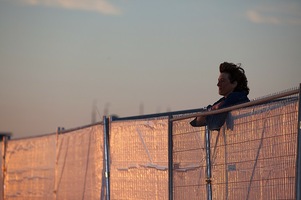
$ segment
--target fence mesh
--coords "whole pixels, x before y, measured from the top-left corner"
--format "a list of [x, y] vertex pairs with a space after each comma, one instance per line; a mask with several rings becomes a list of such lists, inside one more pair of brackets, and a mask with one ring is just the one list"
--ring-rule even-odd
[[[6, 144], [1, 142], [2, 147], [0, 151], [3, 158], [0, 163], [4, 166], [0, 185], [4, 199], [106, 199], [109, 195], [111, 200], [130, 199], [169, 199], [170, 190], [174, 200], [193, 199], [207, 199], [206, 183], [208, 183], [206, 171], [206, 140], [204, 127], [194, 128], [188, 123], [193, 119], [187, 119], [173, 122], [170, 130], [168, 114], [164, 116], [127, 120], [115, 120], [109, 122], [109, 174], [105, 173], [104, 134], [104, 126], [100, 124], [89, 126], [60, 134], [55, 134], [33, 138], [28, 138], [16, 140], [8, 140]], [[220, 131], [210, 131], [211, 163], [211, 173], [212, 199], [295, 199], [296, 157], [298, 126], [298, 103], [299, 99], [296, 95], [267, 103], [237, 110], [230, 112], [226, 122]], [[172, 179], [169, 179], [168, 167], [170, 166], [169, 153], [172, 153]], [[169, 152], [168, 134], [172, 134], [173, 152]], [[107, 190], [106, 179], [110, 182], [110, 195], [106, 194]]]
[[204, 127], [198, 128], [194, 128], [188, 123], [192, 120], [187, 120], [177, 121], [173, 123], [173, 174], [174, 196], [174, 200], [192, 199], [190, 200], [199, 199], [207, 199], [206, 186], [206, 172], [205, 174], [206, 166], [206, 152], [205, 135], [203, 134], [205, 131]]
[[[298, 109], [298, 97], [291, 97], [266, 104], [233, 111], [230, 113], [225, 124], [220, 131], [212, 131], [210, 136], [212, 175], [211, 181], [212, 187], [212, 199], [294, 199], [295, 191], [295, 180], [297, 139]], [[205, 132], [204, 128], [193, 128], [187, 127], [189, 120], [175, 121], [173, 127], [174, 150], [173, 153], [174, 159], [174, 199], [207, 199], [206, 182], [206, 157]]]
[[296, 98], [290, 99], [291, 98], [276, 102], [244, 109], [232, 112], [226, 124], [220, 132], [213, 132], [211, 136], [212, 152], [212, 167], [213, 195], [213, 199], [294, 199], [295, 191], [295, 170], [297, 142], [297, 124], [298, 108]]
[[54, 199], [53, 192], [54, 187], [55, 157], [55, 135], [51, 135], [49, 136], [18, 140], [10, 140], [7, 144], [5, 163], [6, 170], [4, 182], [4, 199], [41, 199]]
[[100, 199], [101, 192], [103, 161], [102, 155], [103, 149], [103, 128], [99, 126], [95, 126], [83, 129], [64, 134], [46, 136], [19, 140], [12, 140], [8, 142], [7, 147], [5, 163], [6, 170], [4, 182], [4, 199]]
[[105, 185], [102, 185], [103, 171], [103, 130], [102, 126], [95, 126], [64, 134], [60, 134], [58, 138], [57, 147], [56, 179], [55, 191], [57, 199], [100, 199], [101, 189]]
[[168, 118], [163, 119], [150, 119], [130, 121], [112, 122], [110, 129], [110, 141], [111, 163], [110, 167], [111, 195], [111, 199], [131, 199], [135, 200], [140, 199], [159, 199], [161, 200], [168, 199]]

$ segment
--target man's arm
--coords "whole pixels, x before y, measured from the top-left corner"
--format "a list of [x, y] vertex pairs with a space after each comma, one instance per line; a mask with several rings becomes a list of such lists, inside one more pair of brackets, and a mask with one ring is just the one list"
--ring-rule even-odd
[[196, 117], [194, 120], [190, 122], [191, 126], [195, 127], [199, 127], [207, 125], [206, 124], [206, 117], [204, 116], [198, 116], [200, 117]]

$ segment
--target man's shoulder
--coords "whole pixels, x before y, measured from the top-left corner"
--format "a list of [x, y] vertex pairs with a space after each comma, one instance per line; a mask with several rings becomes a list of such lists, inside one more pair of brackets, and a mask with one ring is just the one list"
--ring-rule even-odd
[[237, 99], [243, 98], [244, 99], [248, 99], [249, 102], [249, 99], [247, 93], [243, 91], [235, 91], [231, 93], [230, 93], [228, 97], [226, 98], [232, 98], [230, 99], [234, 98], [236, 99], [239, 98]]
[[236, 104], [240, 104], [243, 103], [248, 102], [250, 101], [248, 97], [246, 92], [235, 92], [237, 91], [233, 92], [226, 98], [224, 107], [231, 106]]

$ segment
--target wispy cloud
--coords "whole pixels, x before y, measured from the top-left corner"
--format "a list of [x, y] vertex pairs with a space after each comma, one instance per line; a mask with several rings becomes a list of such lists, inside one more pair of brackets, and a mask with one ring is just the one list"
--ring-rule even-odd
[[66, 9], [77, 10], [82, 10], [98, 12], [103, 14], [110, 15], [117, 15], [121, 14], [121, 10], [112, 4], [107, 1], [109, 0], [15, 0], [21, 3], [22, 3], [35, 6], [36, 5], [53, 7], [57, 7]]
[[278, 25], [282, 24], [297, 25], [301, 25], [301, 4], [296, 2], [294, 3], [284, 2], [286, 3], [279, 4], [276, 3], [272, 5], [261, 5], [260, 7], [248, 10], [246, 13], [247, 18], [253, 23], [270, 24]]

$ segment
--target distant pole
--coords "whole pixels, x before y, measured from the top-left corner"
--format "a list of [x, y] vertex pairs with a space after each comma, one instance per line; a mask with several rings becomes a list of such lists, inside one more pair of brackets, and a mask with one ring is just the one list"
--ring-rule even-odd
[[139, 108], [139, 115], [143, 115], [144, 113], [144, 104], [142, 103], [140, 103]]
[[109, 109], [110, 103], [106, 103], [104, 109], [103, 116], [108, 116], [109, 114]]
[[166, 110], [167, 112], [171, 112], [171, 108], [168, 106]]
[[96, 121], [97, 116], [96, 118], [97, 114], [97, 105], [95, 104], [97, 104], [96, 100], [94, 100], [92, 105], [91, 118], [91, 124], [92, 124], [96, 123], [97, 119]]

